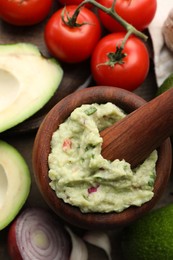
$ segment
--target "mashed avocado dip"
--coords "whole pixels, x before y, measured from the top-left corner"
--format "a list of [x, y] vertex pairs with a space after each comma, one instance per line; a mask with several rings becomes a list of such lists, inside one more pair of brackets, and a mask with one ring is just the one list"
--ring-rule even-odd
[[100, 131], [125, 117], [125, 113], [111, 102], [105, 104], [87, 104], [75, 109], [67, 120], [59, 126], [52, 136], [51, 145], [51, 152], [48, 159], [49, 167], [49, 178], [51, 179], [50, 186], [55, 191], [57, 196], [62, 199], [67, 203], [79, 207], [82, 212], [120, 212], [132, 205], [139, 206], [148, 201], [153, 197], [153, 187], [156, 174], [157, 151], [153, 151], [149, 157], [144, 162], [136, 168], [132, 170], [129, 163], [122, 160], [108, 161], [101, 156], [102, 139], [99, 134]]

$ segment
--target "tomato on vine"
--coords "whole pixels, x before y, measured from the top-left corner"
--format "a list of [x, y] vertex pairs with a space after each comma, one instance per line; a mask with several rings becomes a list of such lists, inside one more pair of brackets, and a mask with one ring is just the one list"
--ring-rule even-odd
[[44, 0], [44, 5], [42, 0], [22, 0], [24, 1], [18, 0], [0, 0], [0, 18], [5, 21], [11, 24], [21, 26], [27, 26], [36, 24], [44, 20], [49, 13], [51, 9], [53, 2], [53, 0]]
[[59, 0], [60, 3], [64, 5], [78, 5], [84, 0]]
[[[135, 27], [136, 29], [141, 31], [145, 29], [150, 23], [154, 17], [154, 16], [156, 12], [157, 4], [157, 0], [142, 0], [138, 1], [130, 0], [116, 0], [115, 4], [114, 9], [117, 13], [120, 16], [127, 22]], [[109, 15], [99, 9], [98, 12], [100, 19], [105, 28], [112, 32], [123, 31], [125, 30], [118, 22]], [[98, 2], [102, 5], [108, 8], [111, 8], [113, 3], [114, 3], [114, 0], [100, 0], [96, 1]]]
[[57, 58], [64, 62], [71, 63], [75, 63], [83, 61], [90, 57], [96, 45], [100, 38], [101, 34], [101, 28], [100, 23], [98, 18], [92, 11], [85, 7], [81, 7], [77, 16], [73, 21], [73, 16], [77, 8], [77, 5], [69, 5], [56, 11], [53, 15], [49, 20], [45, 28], [45, 42], [50, 53]]
[[[63, 5], [78, 5], [82, 3], [84, 1], [82, 0], [59, 0], [59, 2]], [[86, 4], [85, 7], [91, 8], [93, 6], [90, 4]]]
[[144, 43], [137, 37], [133, 35], [130, 36], [125, 43], [122, 49], [122, 43], [126, 33], [122, 32], [118, 33], [112, 33], [102, 38], [97, 45], [92, 55], [91, 60], [91, 71], [94, 79], [98, 85], [112, 86], [126, 89], [131, 91], [135, 89], [141, 85], [145, 79], [148, 73], [149, 67], [149, 56], [148, 51]]

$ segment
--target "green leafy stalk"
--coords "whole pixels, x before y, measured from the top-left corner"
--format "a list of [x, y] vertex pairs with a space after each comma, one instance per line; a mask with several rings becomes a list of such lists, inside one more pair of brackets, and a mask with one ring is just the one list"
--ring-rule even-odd
[[[131, 34], [133, 34], [142, 39], [145, 41], [149, 38], [143, 33], [138, 30], [133, 26], [126, 21], [120, 16], [119, 16], [115, 10], [115, 6], [116, 0], [114, 0], [111, 7], [109, 8], [106, 7], [97, 2], [98, 1], [92, 0], [85, 0], [80, 4], [78, 6], [78, 8], [77, 7], [75, 14], [74, 12], [75, 17], [78, 12], [78, 9], [79, 9], [86, 4], [89, 3], [98, 8], [109, 15], [110, 16], [118, 22], [126, 29], [127, 33], [126, 41]], [[125, 42], [124, 40], [123, 45]]]

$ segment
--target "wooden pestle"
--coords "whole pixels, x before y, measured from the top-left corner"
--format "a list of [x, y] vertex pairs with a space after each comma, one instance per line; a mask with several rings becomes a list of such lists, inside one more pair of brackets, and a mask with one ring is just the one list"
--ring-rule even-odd
[[159, 96], [155, 98], [136, 110], [129, 114], [123, 119], [118, 122], [112, 126], [103, 130], [100, 134], [103, 138], [102, 153], [103, 157], [110, 160], [119, 159], [124, 159], [131, 164], [132, 168], [136, 167], [140, 163], [144, 161], [154, 149], [158, 148], [165, 139], [173, 134], [173, 87]]

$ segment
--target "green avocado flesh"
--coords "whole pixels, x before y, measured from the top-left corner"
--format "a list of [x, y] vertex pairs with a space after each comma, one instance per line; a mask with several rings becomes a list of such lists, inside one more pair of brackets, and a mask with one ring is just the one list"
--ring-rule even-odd
[[27, 43], [15, 43], [17, 44], [4, 45], [0, 45], [0, 133], [22, 122], [31, 116], [43, 107], [49, 100], [54, 94], [61, 82], [63, 75], [63, 71], [60, 65], [55, 59], [51, 58], [46, 58], [42, 56], [39, 50], [35, 45]]
[[0, 218], [0, 230], [6, 227], [16, 216], [26, 201], [30, 191], [31, 182], [31, 178], [29, 169], [24, 159], [18, 151], [12, 146], [4, 141], [0, 141], [0, 213], [1, 211]]

